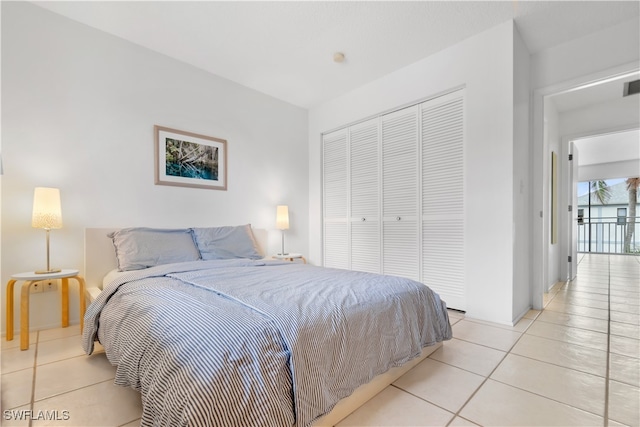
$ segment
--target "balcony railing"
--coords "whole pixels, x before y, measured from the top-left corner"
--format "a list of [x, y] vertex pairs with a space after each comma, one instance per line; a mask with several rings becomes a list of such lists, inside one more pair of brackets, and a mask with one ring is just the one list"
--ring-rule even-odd
[[640, 255], [640, 217], [636, 217], [635, 224], [634, 234], [631, 239], [629, 252], [625, 252], [624, 247], [624, 241], [630, 218], [618, 217], [595, 217], [582, 220], [578, 219], [578, 252], [609, 253], [614, 253], [621, 254], [628, 253]]

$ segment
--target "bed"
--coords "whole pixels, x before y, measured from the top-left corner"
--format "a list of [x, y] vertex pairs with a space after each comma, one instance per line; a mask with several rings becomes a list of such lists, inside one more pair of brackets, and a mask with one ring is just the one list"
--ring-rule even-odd
[[266, 233], [246, 226], [179, 229], [87, 229], [85, 233], [85, 272], [88, 284], [101, 284], [86, 312], [83, 348], [90, 355], [96, 339], [102, 344], [111, 363], [117, 366], [115, 383], [141, 391], [143, 409], [141, 425], [306, 426], [334, 425], [437, 348], [442, 341], [452, 338], [445, 303], [427, 287], [408, 279], [320, 267], [264, 258], [261, 250]]

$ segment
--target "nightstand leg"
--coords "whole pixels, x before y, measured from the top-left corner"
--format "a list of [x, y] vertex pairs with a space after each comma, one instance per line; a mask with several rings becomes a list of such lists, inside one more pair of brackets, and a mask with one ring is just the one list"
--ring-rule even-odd
[[13, 340], [14, 326], [14, 298], [13, 291], [16, 280], [12, 279], [7, 283], [6, 296], [6, 340], [9, 341]]
[[69, 327], [69, 285], [68, 278], [62, 278], [61, 281], [62, 290], [61, 291], [61, 300], [62, 305], [61, 309], [62, 323], [62, 327]]
[[20, 325], [20, 350], [28, 350], [29, 346], [29, 297], [30, 285], [38, 281], [27, 281], [22, 285], [21, 292], [21, 301], [20, 314], [21, 318]]

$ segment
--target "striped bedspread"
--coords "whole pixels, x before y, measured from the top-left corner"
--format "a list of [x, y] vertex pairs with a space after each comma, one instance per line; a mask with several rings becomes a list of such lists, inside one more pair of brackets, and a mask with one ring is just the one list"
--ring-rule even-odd
[[143, 404], [143, 425], [306, 426], [332, 409], [337, 402], [374, 377], [419, 355], [423, 347], [452, 338], [445, 304], [426, 286], [407, 279], [275, 261], [223, 260], [173, 264], [130, 273], [107, 286], [86, 312], [83, 346], [91, 354], [96, 337], [102, 343], [110, 361], [118, 366], [115, 383], [141, 391]]

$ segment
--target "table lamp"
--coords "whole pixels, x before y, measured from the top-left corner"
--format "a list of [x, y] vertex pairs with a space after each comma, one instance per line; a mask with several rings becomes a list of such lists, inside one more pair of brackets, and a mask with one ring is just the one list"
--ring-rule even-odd
[[289, 221], [288, 206], [284, 205], [278, 205], [276, 213], [276, 228], [282, 230], [282, 251], [279, 255], [287, 255], [284, 250], [284, 230], [289, 229]]
[[41, 270], [34, 272], [37, 274], [43, 274], [60, 272], [60, 269], [52, 269], [50, 266], [50, 229], [58, 229], [62, 227], [62, 222], [60, 196], [60, 191], [56, 188], [36, 187], [34, 193], [32, 221], [32, 227], [37, 228], [43, 228], [46, 232], [46, 270]]

